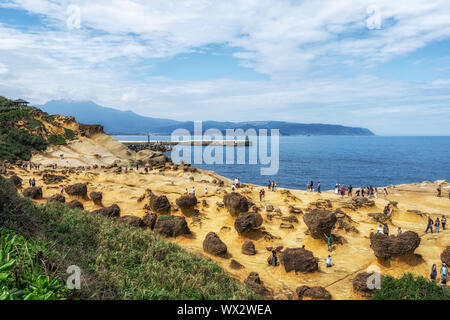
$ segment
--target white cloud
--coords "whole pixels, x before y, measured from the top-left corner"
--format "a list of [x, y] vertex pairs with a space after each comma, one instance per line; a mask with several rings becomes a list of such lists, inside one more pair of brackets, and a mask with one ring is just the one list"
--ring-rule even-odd
[[[373, 0], [293, 1], [284, 0], [238, 0], [222, 1], [190, 0], [186, 1], [106, 0], [53, 1], [47, 0], [6, 0], [0, 6], [21, 8], [33, 14], [40, 14], [46, 25], [26, 29], [0, 22], [0, 91], [23, 96], [37, 103], [63, 98], [79, 100], [91, 99], [108, 106], [126, 109], [131, 101], [136, 112], [149, 115], [182, 119], [218, 118], [232, 120], [262, 116], [266, 119], [271, 116], [295, 120], [328, 121], [320, 110], [329, 111], [331, 105], [346, 104], [348, 109], [343, 108], [327, 122], [350, 122], [356, 125], [363, 120], [361, 101], [392, 103], [407, 103], [419, 100], [448, 99], [448, 92], [431, 93], [437, 86], [441, 89], [446, 80], [437, 81], [433, 84], [402, 82], [367, 76], [364, 70], [376, 66], [379, 62], [406, 55], [437, 40], [450, 38], [450, 2], [446, 0], [377, 0], [376, 4], [380, 10], [381, 29], [368, 30], [367, 25], [367, 8], [374, 4]], [[221, 44], [237, 49], [233, 56], [242, 64], [270, 77], [268, 81], [244, 81], [221, 79], [210, 81], [180, 81], [164, 78], [157, 78], [150, 74], [143, 79], [136, 80], [130, 69], [142, 61], [155, 58], [169, 58], [181, 53], [191, 52], [211, 44]], [[81, 29], [68, 30], [66, 23], [68, 5], [80, 6]], [[360, 66], [361, 74], [351, 77], [327, 73], [328, 69], [339, 65]], [[391, 108], [387, 114], [404, 114], [405, 104]], [[292, 107], [311, 103], [317, 111], [315, 115], [309, 109]], [[385, 108], [375, 108], [366, 117], [379, 115]], [[350, 114], [356, 118], [348, 120], [343, 117]], [[293, 110], [299, 110], [291, 116]]]

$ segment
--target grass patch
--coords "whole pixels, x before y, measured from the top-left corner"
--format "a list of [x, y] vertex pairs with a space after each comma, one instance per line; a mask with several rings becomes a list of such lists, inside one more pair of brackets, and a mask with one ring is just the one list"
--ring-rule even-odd
[[59, 266], [59, 278], [66, 277], [65, 271], [70, 264], [80, 266], [82, 273], [82, 289], [73, 293], [75, 298], [108, 299], [259, 299], [246, 286], [232, 278], [213, 261], [205, 259], [198, 255], [189, 252], [148, 230], [117, 223], [112, 219], [80, 210], [72, 210], [63, 204], [55, 203], [37, 206], [29, 200], [18, 196], [11, 182], [0, 176], [0, 224], [19, 233], [27, 234], [49, 244], [53, 249], [49, 258]]
[[440, 286], [428, 280], [421, 276], [416, 277], [410, 273], [406, 273], [397, 279], [391, 276], [385, 276], [382, 281], [380, 289], [376, 291], [372, 298], [374, 300], [450, 300], [450, 293], [449, 289]]

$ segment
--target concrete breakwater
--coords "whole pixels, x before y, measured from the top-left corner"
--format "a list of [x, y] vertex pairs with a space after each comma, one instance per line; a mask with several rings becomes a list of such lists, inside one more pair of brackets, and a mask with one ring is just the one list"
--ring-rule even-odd
[[161, 140], [157, 141], [119, 141], [130, 149], [137, 152], [143, 150], [150, 150], [155, 151], [166, 152], [171, 151], [173, 146], [179, 145], [200, 146], [228, 146], [239, 147], [243, 146], [245, 147], [253, 145], [250, 140], [190, 140], [180, 141]]

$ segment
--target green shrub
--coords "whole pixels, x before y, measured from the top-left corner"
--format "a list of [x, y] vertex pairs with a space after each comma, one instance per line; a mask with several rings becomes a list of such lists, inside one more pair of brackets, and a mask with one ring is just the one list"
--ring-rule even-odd
[[43, 260], [48, 251], [46, 247], [43, 243], [36, 241], [30, 241], [10, 230], [0, 227], [0, 300], [60, 300], [64, 299], [66, 294], [63, 285], [63, 281], [58, 278], [52, 278], [44, 273]]
[[54, 121], [54, 116], [52, 115], [50, 115], [46, 113], [42, 113], [42, 119], [47, 122], [52, 124], [56, 123]]
[[15, 160], [20, 159], [28, 161], [31, 157], [33, 150], [41, 151], [46, 149], [47, 145], [46, 141], [40, 136], [33, 135], [25, 130], [21, 129], [13, 128], [8, 128], [10, 129], [0, 131], [0, 159], [11, 161]]
[[449, 290], [438, 285], [428, 280], [421, 276], [416, 277], [410, 273], [405, 273], [402, 277], [397, 279], [390, 276], [385, 276], [382, 281], [380, 289], [376, 291], [372, 298], [375, 300], [450, 300], [450, 295]]
[[67, 144], [65, 138], [63, 137], [64, 136], [58, 135], [53, 134], [48, 137], [48, 143], [51, 145], [65, 145]]
[[28, 120], [27, 124], [27, 128], [30, 130], [34, 130], [39, 127], [43, 126], [42, 122], [34, 118], [32, 118]]
[[64, 128], [65, 134], [64, 133], [64, 138], [67, 140], [73, 140], [75, 137], [76, 136], [74, 131], [70, 129]]
[[[52, 247], [49, 258], [59, 266], [57, 276], [64, 278], [68, 265], [78, 265], [81, 269], [83, 280], [81, 289], [72, 293], [75, 298], [92, 299], [258, 299], [259, 297], [253, 293], [240, 282], [232, 278], [213, 261], [205, 259], [196, 254], [187, 252], [177, 245], [157, 235], [149, 230], [118, 223], [113, 219], [99, 215], [94, 215], [78, 209], [73, 210], [61, 203], [54, 203], [36, 206], [30, 200], [18, 196], [11, 182], [0, 176], [0, 218], [12, 229], [20, 234], [30, 219], [39, 219], [33, 223], [34, 234]], [[28, 208], [31, 203], [33, 209]]]

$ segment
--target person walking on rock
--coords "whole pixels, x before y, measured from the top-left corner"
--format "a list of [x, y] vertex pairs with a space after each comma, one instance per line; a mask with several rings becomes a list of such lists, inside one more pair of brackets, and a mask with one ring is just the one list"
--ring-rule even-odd
[[443, 215], [441, 219], [441, 222], [443, 230], [445, 230], [446, 224], [446, 217]]
[[437, 276], [437, 269], [436, 264], [433, 264], [432, 269], [430, 275], [430, 279], [432, 282], [436, 282]]
[[447, 267], [446, 263], [443, 263], [443, 264], [440, 271], [441, 275], [441, 286], [446, 286], [447, 280], [448, 271], [448, 267]]
[[433, 220], [430, 218], [432, 217], [428, 217], [428, 222], [427, 227], [425, 231], [426, 234], [429, 231], [427, 230], [431, 230], [431, 233], [433, 233]]
[[435, 232], [438, 233], [439, 233], [440, 227], [440, 222], [439, 218], [436, 218], [435, 223]]
[[318, 193], [321, 193], [321, 184], [319, 180], [317, 188]]

